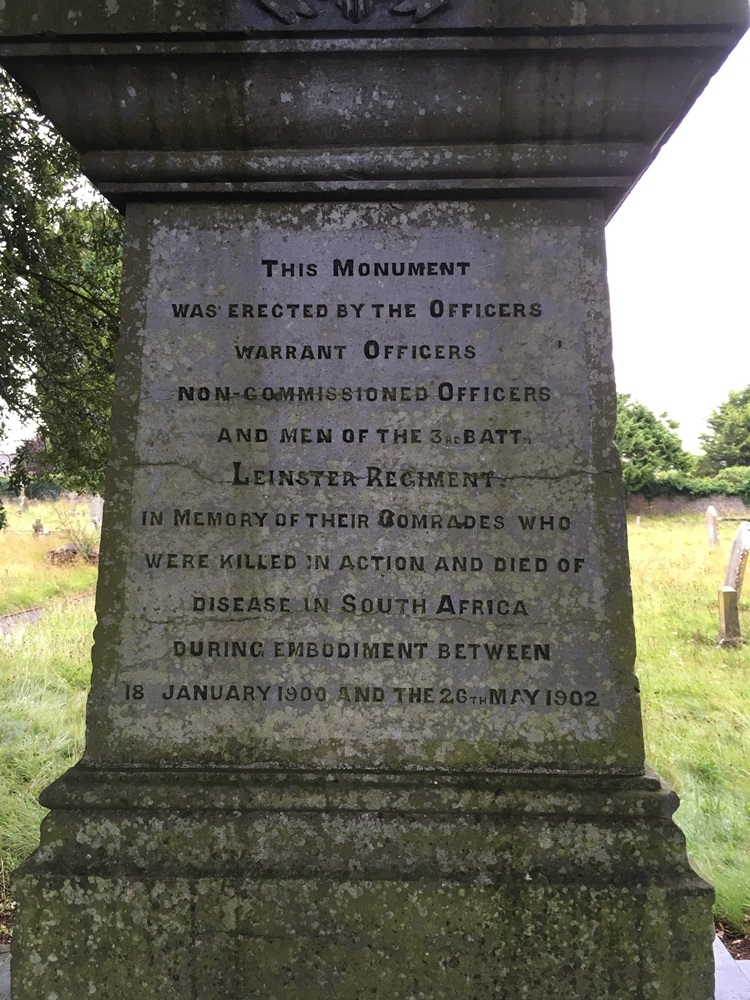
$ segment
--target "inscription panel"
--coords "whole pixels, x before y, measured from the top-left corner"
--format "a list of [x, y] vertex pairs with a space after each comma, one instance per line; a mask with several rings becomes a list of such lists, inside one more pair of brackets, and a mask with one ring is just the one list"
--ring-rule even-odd
[[97, 686], [111, 726], [91, 752], [105, 756], [112, 730], [135, 761], [289, 766], [634, 769], [639, 735], [622, 512], [611, 440], [614, 399], [606, 302], [601, 299], [603, 259], [594, 207], [583, 201], [575, 207], [546, 203], [142, 207], [135, 232], [148, 281], [131, 276], [123, 351], [134, 374], [122, 392], [136, 429], [135, 446], [120, 455], [115, 500], [128, 508], [129, 531], [109, 540], [114, 561], [103, 569], [96, 665], [108, 678]]

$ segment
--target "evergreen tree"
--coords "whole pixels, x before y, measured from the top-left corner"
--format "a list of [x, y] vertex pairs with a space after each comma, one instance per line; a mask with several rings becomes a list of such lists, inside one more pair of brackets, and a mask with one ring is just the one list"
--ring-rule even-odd
[[620, 453], [623, 469], [623, 479], [627, 492], [637, 492], [658, 474], [671, 471], [690, 472], [693, 462], [692, 457], [683, 450], [682, 443], [676, 432], [679, 425], [665, 416], [658, 417], [643, 404], [633, 401], [629, 395], [617, 394], [617, 417], [615, 443]]
[[727, 400], [714, 411], [708, 421], [709, 432], [700, 436], [706, 457], [700, 461], [708, 471], [715, 474], [728, 467], [741, 466], [750, 466], [750, 385], [742, 390], [730, 392]]

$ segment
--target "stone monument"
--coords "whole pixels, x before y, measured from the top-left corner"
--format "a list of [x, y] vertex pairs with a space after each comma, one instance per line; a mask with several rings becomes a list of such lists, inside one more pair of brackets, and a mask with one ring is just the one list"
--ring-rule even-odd
[[15, 878], [21, 913], [13, 954], [15, 1000], [219, 1000], [418, 1000], [708, 1000], [713, 996], [711, 890], [689, 867], [682, 834], [670, 819], [678, 800], [644, 765], [619, 464], [612, 442], [615, 413], [603, 227], [748, 24], [745, 0], [517, 0], [190, 0], [177, 4], [39, 0], [33, 7], [0, 3], [0, 58], [83, 155], [83, 169], [128, 218], [112, 465], [105, 514], [85, 759], [47, 790], [41, 846]]

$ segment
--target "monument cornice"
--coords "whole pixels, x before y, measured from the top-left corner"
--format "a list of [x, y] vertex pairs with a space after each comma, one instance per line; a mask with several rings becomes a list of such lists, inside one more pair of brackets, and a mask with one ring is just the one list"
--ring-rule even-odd
[[[454, 198], [477, 192], [489, 196], [595, 194], [611, 215], [739, 38], [749, 19], [744, 0], [660, 4], [658, 15], [652, 3], [503, 3], [469, 0], [437, 5], [428, 16], [424, 6], [398, 4], [410, 16], [394, 15], [391, 2], [354, 8], [345, 4], [284, 0], [286, 5], [315, 11], [287, 25], [258, 0], [242, 3], [186, 4], [179, 14], [156, 5], [85, 5], [85, 34], [71, 11], [0, 11], [0, 59], [82, 155], [83, 172], [118, 206], [147, 198], [210, 197], [368, 198], [382, 194], [419, 198]], [[359, 23], [344, 16], [344, 9], [367, 11]]]

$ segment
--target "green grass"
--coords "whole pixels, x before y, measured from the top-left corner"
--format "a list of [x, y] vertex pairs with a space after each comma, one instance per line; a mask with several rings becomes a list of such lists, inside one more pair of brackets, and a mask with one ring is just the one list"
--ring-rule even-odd
[[[721, 549], [709, 551], [701, 519], [643, 518], [640, 526], [630, 525], [632, 569], [639, 651], [637, 669], [641, 682], [648, 759], [683, 798], [676, 819], [686, 834], [691, 855], [717, 889], [717, 917], [735, 929], [750, 930], [750, 646], [734, 650], [718, 649], [718, 589], [722, 583], [735, 526], [724, 525]], [[91, 602], [49, 612], [40, 621], [0, 638], [0, 803], [0, 897], [3, 873], [18, 864], [36, 845], [42, 811], [34, 797], [80, 755], [93, 619]], [[750, 601], [745, 600], [740, 612], [750, 636]], [[0, 551], [0, 575], [5, 569], [6, 547]], [[38, 592], [31, 604], [44, 600]], [[0, 534], [0, 549], [7, 539]]]
[[[713, 552], [708, 548], [705, 527], [700, 519], [642, 518], [640, 526], [630, 522], [630, 542], [638, 654], [636, 667], [641, 683], [647, 758], [681, 796], [682, 804], [675, 818], [686, 834], [692, 859], [717, 889], [716, 916], [734, 928], [750, 929], [750, 646], [734, 649], [718, 648], [718, 590], [722, 583], [736, 524], [722, 524], [722, 546]], [[750, 603], [744, 599], [740, 613], [745, 632], [750, 636]], [[746, 588], [750, 596], [750, 576]]]
[[[51, 600], [92, 590], [96, 581], [96, 567], [81, 560], [72, 567], [56, 567], [46, 560], [45, 555], [49, 550], [63, 546], [73, 537], [74, 542], [79, 536], [93, 533], [88, 514], [88, 504], [82, 504], [74, 515], [67, 504], [43, 504], [30, 506], [19, 516], [16, 506], [8, 505], [8, 528], [0, 532], [0, 615], [37, 606]], [[41, 518], [44, 527], [51, 532], [45, 536], [35, 536], [31, 526], [36, 518]]]
[[3, 911], [8, 908], [6, 875], [35, 848], [44, 811], [36, 800], [42, 790], [80, 757], [83, 747], [84, 710], [90, 675], [89, 656], [94, 619], [93, 599], [72, 606], [52, 608], [38, 622], [18, 626], [11, 632], [0, 636], [0, 802], [3, 807], [0, 811], [0, 937], [3, 933]]

